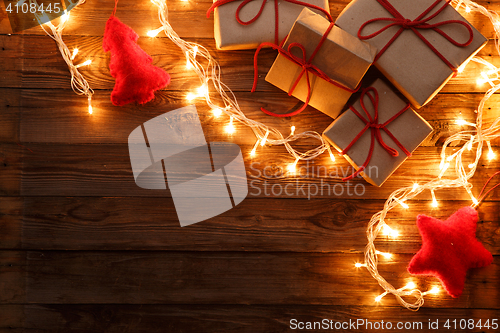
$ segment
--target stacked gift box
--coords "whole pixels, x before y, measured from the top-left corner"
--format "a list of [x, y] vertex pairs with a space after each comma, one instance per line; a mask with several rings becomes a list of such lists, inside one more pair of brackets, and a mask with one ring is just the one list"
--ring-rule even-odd
[[[297, 114], [309, 105], [335, 119], [322, 136], [349, 161], [357, 171], [347, 179], [360, 175], [373, 185], [380, 186], [426, 138], [432, 131], [432, 127], [415, 112], [430, 101], [456, 73], [458, 68], [465, 65], [488, 41], [445, 0], [353, 0], [341, 13], [335, 22], [330, 18], [327, 2], [284, 0], [264, 1], [248, 0], [242, 1], [218, 0], [214, 2], [215, 14], [215, 38], [219, 49], [241, 49], [258, 47], [255, 58], [262, 47], [271, 47], [278, 50], [278, 55], [265, 80], [304, 102], [304, 107], [292, 113], [279, 114], [263, 109], [266, 113], [276, 116], [288, 116]], [[381, 77], [367, 84], [365, 75], [372, 64], [379, 70]], [[257, 81], [257, 62], [255, 67]]]

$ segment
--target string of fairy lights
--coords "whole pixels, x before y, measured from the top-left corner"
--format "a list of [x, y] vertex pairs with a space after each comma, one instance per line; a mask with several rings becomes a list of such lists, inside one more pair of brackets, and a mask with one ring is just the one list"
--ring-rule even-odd
[[[487, 126], [483, 125], [483, 109], [488, 100], [500, 87], [500, 69], [480, 57], [475, 57], [471, 60], [486, 68], [477, 80], [477, 84], [490, 86], [478, 106], [476, 121], [470, 122], [463, 119], [457, 119], [457, 125], [468, 128], [449, 137], [445, 142], [442, 149], [438, 176], [427, 183], [421, 184], [415, 183], [410, 186], [400, 188], [392, 193], [386, 201], [382, 210], [373, 215], [367, 227], [367, 243], [364, 263], [355, 263], [356, 268], [365, 267], [384, 290], [381, 294], [375, 297], [375, 302], [380, 302], [385, 295], [392, 294], [405, 307], [411, 310], [418, 310], [424, 303], [424, 295], [441, 293], [440, 287], [434, 286], [425, 291], [418, 289], [416, 283], [412, 281], [397, 289], [378, 272], [379, 257], [390, 260], [393, 254], [377, 250], [374, 243], [381, 234], [393, 239], [399, 237], [399, 232], [386, 223], [387, 214], [396, 207], [409, 208], [409, 202], [425, 191], [429, 191], [432, 197], [431, 206], [436, 207], [440, 206], [435, 193], [439, 190], [454, 188], [463, 188], [468, 194], [472, 202], [471, 207], [477, 207], [482, 199], [477, 199], [472, 192], [472, 185], [469, 181], [474, 174], [483, 155], [484, 144], [489, 148], [485, 158], [491, 160], [497, 157], [491, 146], [491, 141], [500, 136], [500, 116]], [[187, 94], [185, 98], [189, 101], [203, 98], [215, 117], [226, 115], [229, 119], [225, 129], [227, 133], [232, 134], [236, 131], [234, 124], [235, 120], [250, 128], [256, 137], [256, 141], [250, 153], [251, 157], [255, 156], [258, 147], [268, 145], [283, 145], [294, 159], [288, 166], [288, 170], [291, 174], [295, 173], [297, 163], [301, 160], [311, 160], [328, 151], [332, 161], [336, 161], [330, 146], [316, 131], [295, 132], [295, 126], [291, 127], [288, 135], [282, 134], [280, 130], [249, 118], [241, 111], [234, 93], [220, 79], [221, 71], [218, 63], [202, 45], [186, 41], [179, 37], [170, 24], [168, 18], [168, 8], [166, 0], [150, 0], [158, 9], [158, 17], [161, 27], [148, 32], [148, 36], [154, 37], [163, 31], [169, 39], [181, 49], [186, 59], [186, 69], [195, 71], [200, 81], [200, 86], [194, 91]], [[62, 32], [69, 16], [68, 11], [65, 18], [61, 17], [59, 24], [55, 26], [48, 20], [44, 21], [49, 28], [50, 32], [42, 25], [45, 32], [55, 40], [70, 70], [72, 86], [76, 93], [88, 96], [89, 113], [92, 113], [91, 99], [93, 92], [84, 78], [79, 72], [78, 68], [90, 64], [89, 60], [79, 65], [72, 64], [78, 52], [77, 48], [71, 53], [62, 40]], [[496, 54], [500, 56], [500, 15], [470, 0], [453, 0], [452, 4], [466, 15], [473, 12], [480, 13], [488, 17], [494, 28]], [[316, 147], [305, 152], [301, 152], [292, 147], [290, 143], [303, 138], [317, 139], [320, 144]], [[463, 158], [463, 153], [471, 153], [475, 148], [475, 160], [471, 163], [466, 163]], [[454, 148], [461, 147], [452, 154], [447, 156], [448, 148], [453, 144]], [[454, 176], [450, 176], [449, 171], [454, 160]], [[211, 96], [216, 95], [218, 102], [213, 101]], [[86, 0], [79, 0], [77, 6], [81, 4]], [[458, 71], [463, 72], [464, 65]]]
[[[89, 59], [77, 65], [73, 64], [79, 52], [79, 48], [75, 48], [71, 52], [64, 42], [62, 37], [64, 29], [70, 17], [70, 10], [65, 8], [62, 15], [60, 16], [58, 25], [54, 25], [46, 13], [35, 11], [35, 16], [40, 25], [47, 35], [55, 41], [63, 58], [67, 65], [71, 75], [71, 86], [74, 92], [79, 95], [83, 95], [87, 96], [88, 102], [88, 110], [89, 114], [93, 114], [92, 101], [92, 96], [94, 93], [84, 76], [77, 70], [81, 67], [88, 66], [93, 62]], [[70, 7], [74, 8], [84, 3], [87, 0], [79, 0], [75, 3], [69, 0]], [[38, 8], [39, 6], [36, 0], [29, 0], [30, 5], [33, 4]]]

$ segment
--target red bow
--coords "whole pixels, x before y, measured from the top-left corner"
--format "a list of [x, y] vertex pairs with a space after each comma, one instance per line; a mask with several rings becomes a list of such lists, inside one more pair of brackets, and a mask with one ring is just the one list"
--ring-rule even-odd
[[[277, 114], [262, 108], [260, 109], [266, 114], [277, 117], [287, 117], [296, 115], [304, 110], [309, 103], [312, 91], [308, 72], [336, 86], [351, 93], [358, 91], [360, 85], [354, 90], [346, 87], [328, 77], [329, 76], [316, 66], [311, 63], [312, 61], [323, 44], [334, 25], [333, 21], [326, 30], [316, 48], [310, 57], [307, 59], [305, 47], [299, 43], [294, 42], [289, 45], [287, 51], [283, 47], [286, 38], [278, 45], [271, 43], [263, 43], [259, 45], [254, 57], [254, 80], [251, 92], [255, 92], [258, 78], [258, 54], [263, 47], [270, 47], [278, 51], [284, 57], [301, 67], [302, 69], [288, 93], [290, 97], [305, 73], [308, 91], [306, 101], [298, 110], [284, 114]], [[298, 47], [302, 52], [302, 58], [295, 56], [291, 51], [294, 47]]]
[[[362, 40], [370, 39], [380, 34], [393, 26], [399, 26], [401, 27], [389, 41], [379, 52], [376, 57], [374, 62], [378, 60], [380, 57], [387, 49], [399, 36], [405, 29], [410, 29], [444, 62], [456, 73], [456, 69], [422, 34], [416, 29], [431, 29], [440, 34], [455, 46], [464, 47], [468, 46], [473, 41], [473, 32], [471, 27], [465, 22], [458, 20], [448, 20], [432, 24], [426, 23], [440, 14], [448, 5], [451, 0], [446, 0], [445, 4], [441, 7], [433, 14], [426, 18], [425, 18], [442, 0], [436, 0], [433, 4], [414, 20], [407, 19], [401, 14], [386, 0], [377, 0], [394, 18], [375, 18], [367, 21], [358, 29], [358, 37]], [[469, 33], [469, 39], [464, 43], [459, 43], [439, 28], [441, 26], [455, 23], [465, 26]], [[361, 35], [363, 28], [369, 24], [378, 21], [385, 21], [390, 22], [385, 26], [372, 34], [365, 36]]]
[[[403, 113], [410, 108], [409, 103], [401, 110], [383, 124], [378, 124], [378, 108], [379, 98], [377, 90], [373, 87], [364, 88], [360, 97], [360, 102], [361, 106], [368, 118], [369, 119], [364, 118], [353, 106], [350, 106], [350, 110], [354, 112], [366, 125], [351, 142], [340, 154], [344, 156], [348, 151], [367, 130], [371, 128], [371, 143], [368, 156], [362, 166], [353, 174], [342, 179], [345, 181], [352, 179], [361, 173], [366, 167], [370, 161], [374, 150], [375, 138], [379, 143], [390, 155], [395, 157], [399, 155], [397, 150], [389, 146], [383, 141], [380, 130], [384, 130], [399, 148], [410, 158], [411, 154], [394, 136], [386, 127], [389, 124]], [[365, 106], [364, 101], [364, 96], [368, 96], [374, 108], [374, 116], [373, 119]], [[369, 93], [373, 92], [374, 96]]]
[[[240, 17], [240, 12], [242, 8], [250, 2], [255, 0], [244, 0], [238, 7], [235, 14], [237, 22], [243, 25], [249, 25], [255, 22], [261, 15], [268, 0], [263, 0], [259, 11], [253, 18], [248, 21], [243, 21]], [[327, 19], [331, 22], [333, 22], [331, 15], [324, 9], [320, 7], [307, 3], [295, 0], [282, 0], [287, 2], [299, 5], [320, 11], [326, 15]], [[275, 44], [279, 44], [279, 19], [278, 0], [274, 0], [275, 12]], [[240, 1], [238, 0], [219, 0], [214, 2], [207, 12], [207, 19], [210, 15], [210, 13], [220, 6], [234, 1]]]

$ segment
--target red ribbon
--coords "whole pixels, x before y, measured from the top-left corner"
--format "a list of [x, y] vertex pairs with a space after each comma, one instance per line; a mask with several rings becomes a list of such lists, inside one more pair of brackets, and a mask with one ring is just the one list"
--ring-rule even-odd
[[[334, 25], [332, 21], [323, 35], [320, 41], [311, 55], [308, 60], [304, 46], [295, 42], [288, 45], [288, 50], [282, 48], [286, 38], [278, 45], [271, 43], [263, 43], [259, 45], [254, 57], [254, 80], [251, 92], [255, 92], [258, 79], [258, 54], [263, 47], [270, 47], [278, 51], [284, 57], [301, 67], [302, 69], [288, 93], [290, 97], [305, 73], [308, 91], [306, 101], [298, 110], [284, 114], [277, 114], [262, 108], [260, 109], [266, 114], [277, 117], [287, 117], [297, 115], [305, 109], [309, 103], [312, 91], [311, 90], [311, 85], [308, 72], [348, 92], [353, 93], [359, 90], [359, 86], [353, 90], [346, 87], [328, 77], [329, 76], [316, 66], [311, 63], [312, 61], [323, 44]], [[296, 56], [290, 51], [295, 47], [299, 48], [302, 52], [302, 58]]]
[[[456, 69], [417, 29], [429, 29], [433, 30], [441, 35], [451, 43], [456, 46], [463, 47], [469, 46], [473, 39], [473, 32], [471, 27], [465, 22], [458, 20], [448, 20], [432, 24], [426, 23], [440, 14], [448, 5], [451, 0], [446, 0], [445, 4], [441, 7], [433, 14], [426, 18], [425, 18], [442, 0], [437, 0], [419, 16], [416, 19], [412, 20], [407, 19], [401, 14], [386, 0], [377, 0], [379, 4], [383, 6], [394, 18], [375, 18], [367, 21], [358, 29], [358, 38], [363, 40], [370, 39], [380, 34], [393, 26], [399, 26], [401, 27], [389, 41], [379, 52], [376, 57], [374, 62], [378, 60], [387, 49], [399, 36], [404, 30], [409, 29], [413, 31], [433, 52], [456, 73]], [[470, 38], [464, 43], [459, 43], [439, 28], [441, 26], [454, 23], [459, 24], [467, 28]], [[366, 36], [360, 35], [364, 27], [374, 22], [378, 22], [379, 21], [385, 21], [389, 22], [386, 26], [371, 34]]]
[[[243, 25], [249, 25], [255, 22], [261, 15], [268, 0], [263, 0], [259, 11], [253, 18], [248, 21], [243, 21], [240, 17], [240, 12], [245, 5], [254, 0], [244, 0], [238, 7], [235, 14], [237, 22]], [[283, 1], [299, 5], [320, 11], [325, 15], [330, 22], [334, 22], [329, 12], [322, 8], [305, 2], [294, 0], [283, 0]], [[279, 19], [278, 0], [274, 0], [275, 14], [275, 44], [279, 44]], [[215, 8], [234, 1], [240, 1], [238, 0], [219, 0], [212, 4], [212, 5], [207, 12], [207, 18], [209, 17], [211, 12], [215, 10]]]
[[[345, 181], [352, 179], [361, 173], [366, 168], [372, 157], [374, 149], [375, 139], [390, 155], [395, 157], [399, 155], [397, 150], [387, 145], [383, 140], [380, 131], [384, 130], [386, 133], [403, 152], [409, 157], [411, 156], [411, 152], [408, 151], [394, 136], [386, 127], [389, 124], [403, 113], [411, 107], [409, 103], [401, 110], [383, 124], [378, 124], [378, 110], [379, 98], [377, 90], [373, 87], [364, 88], [361, 94], [360, 101], [361, 106], [367, 116], [368, 120], [362, 115], [352, 106], [350, 106], [350, 110], [354, 112], [365, 124], [365, 126], [344, 150], [339, 154], [344, 156], [348, 151], [367, 130], [371, 129], [371, 142], [368, 156], [362, 166], [353, 174], [342, 179]], [[374, 108], [374, 117], [372, 117], [366, 108], [364, 102], [364, 97], [367, 96], [371, 102]], [[369, 93], [373, 92], [374, 96]]]

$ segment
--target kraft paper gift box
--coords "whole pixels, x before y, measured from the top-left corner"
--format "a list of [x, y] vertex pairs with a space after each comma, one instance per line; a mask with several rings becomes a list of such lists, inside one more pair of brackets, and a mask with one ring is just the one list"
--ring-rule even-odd
[[[385, 130], [368, 127], [343, 155], [357, 171], [368, 161], [364, 170], [359, 174], [367, 181], [376, 186], [381, 186], [400, 165], [405, 161], [408, 156], [390, 136], [391, 134], [408, 153], [412, 153], [433, 130], [431, 126], [409, 106], [408, 102], [404, 100], [381, 79], [377, 79], [368, 89], [374, 89], [367, 91], [363, 90], [362, 96], [365, 108], [373, 120], [375, 115], [375, 107], [368, 95], [375, 96], [374, 91], [378, 92], [378, 120], [374, 123], [383, 124], [395, 116], [392, 121], [385, 125]], [[328, 142], [340, 152], [347, 148], [368, 125], [349, 108], [340, 116], [324, 131], [323, 136]], [[369, 122], [371, 122], [361, 105], [361, 96], [351, 106]], [[385, 149], [377, 139], [377, 130], [380, 134], [380, 138], [387, 146], [397, 151], [398, 156], [393, 156], [389, 151]], [[372, 140], [373, 144], [372, 157], [368, 160]]]
[[[308, 89], [306, 75], [309, 75], [311, 90], [309, 105], [334, 118], [339, 115], [352, 93], [348, 90], [355, 90], [374, 59], [377, 50], [372, 46], [351, 35], [334, 25], [331, 31], [311, 62], [312, 65], [316, 66], [340, 86], [344, 86], [347, 90], [341, 88], [311, 73], [304, 73], [291, 95], [306, 103], [308, 95]], [[286, 51], [291, 43], [299, 43], [304, 47], [307, 59], [313, 53], [330, 24], [330, 22], [319, 15], [306, 8], [300, 14], [282, 48]], [[281, 54], [279, 54], [264, 80], [289, 93], [298, 78], [302, 70], [301, 66]], [[303, 58], [302, 51], [297, 47], [293, 47], [290, 52], [298, 58]]]
[[[487, 43], [487, 39], [483, 36], [463, 17], [450, 5], [446, 1], [426, 0], [354, 0], [343, 10], [335, 23], [344, 30], [367, 41], [379, 50], [383, 50], [390, 40], [401, 30], [402, 31], [375, 62], [376, 66], [411, 103], [414, 107], [419, 108], [429, 102], [443, 87], [454, 74], [450, 66], [456, 69], [465, 64]], [[436, 30], [424, 28], [426, 24], [436, 24], [440, 25], [435, 27], [451, 37], [455, 42], [464, 44], [472, 37], [471, 43], [466, 46], [457, 46], [449, 41]], [[448, 64], [419, 37], [417, 33], [427, 40], [444, 58]], [[387, 10], [392, 7], [398, 14], [393, 15]], [[424, 12], [434, 4], [436, 4], [428, 14]], [[408, 21], [404, 25], [404, 19], [413, 20], [413, 24]], [[448, 22], [452, 20], [457, 20], [463, 23]], [[379, 31], [388, 25], [387, 30]], [[388, 18], [393, 21], [380, 20]], [[416, 32], [411, 29], [412, 25]]]
[[[224, 3], [214, 8], [214, 36], [216, 43], [216, 47], [221, 50], [230, 50], [253, 49], [257, 48], [262, 42], [271, 42], [277, 44], [285, 38], [289, 32], [304, 6], [292, 3], [285, 0], [252, 0], [242, 6], [243, 1], [238, 0], [227, 2], [223, 0]], [[321, 8], [329, 14], [330, 13], [328, 0], [302, 0], [302, 2]], [[275, 1], [278, 1], [278, 23], [275, 19]], [[249, 22], [256, 18], [255, 22], [245, 25], [238, 22], [237, 17], [243, 22]], [[276, 25], [278, 28], [278, 34], [276, 37]], [[263, 6], [262, 13], [258, 14], [261, 8]], [[219, 1], [214, 0], [214, 6]], [[238, 9], [241, 4], [242, 8], [239, 12]], [[207, 14], [211, 13], [212, 7]], [[314, 9], [318, 13], [321, 11]]]

